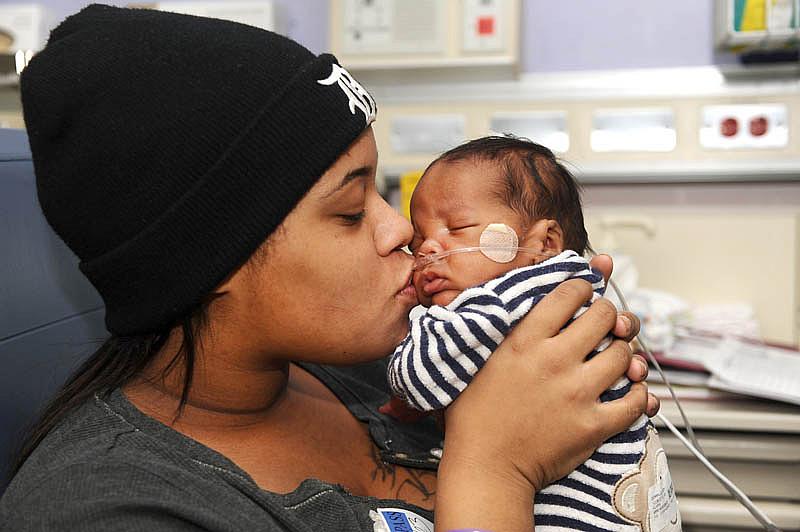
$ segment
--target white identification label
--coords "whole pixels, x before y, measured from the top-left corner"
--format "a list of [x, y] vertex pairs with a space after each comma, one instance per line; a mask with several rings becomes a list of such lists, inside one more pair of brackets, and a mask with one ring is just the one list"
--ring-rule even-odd
[[651, 532], [670, 532], [674, 530], [679, 530], [681, 526], [675, 492], [667, 464], [667, 460], [663, 449], [659, 449], [656, 456], [656, 482], [648, 490], [649, 528]]
[[374, 532], [434, 532], [434, 527], [433, 523], [421, 516], [409, 510], [394, 508], [379, 508], [375, 511], [370, 511], [370, 516], [373, 521], [373, 528]]

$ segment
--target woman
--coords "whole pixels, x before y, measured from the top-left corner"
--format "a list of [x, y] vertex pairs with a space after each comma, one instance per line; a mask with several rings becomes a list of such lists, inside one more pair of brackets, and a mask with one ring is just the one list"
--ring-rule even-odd
[[[631, 315], [619, 319], [610, 303], [601, 301], [559, 335], [559, 330], [592, 291], [587, 283], [568, 282], [543, 301], [500, 347], [470, 388], [447, 411], [444, 454], [439, 461], [442, 435], [431, 420], [404, 425], [377, 412], [387, 397], [383, 359], [407, 332], [407, 313], [415, 304], [410, 257], [401, 250], [411, 239], [412, 227], [379, 197], [374, 182], [378, 154], [370, 124], [376, 114], [373, 99], [329, 54], [316, 57], [292, 41], [265, 31], [226, 22], [157, 12], [91, 6], [63, 22], [23, 74], [21, 90], [42, 208], [52, 226], [81, 259], [81, 269], [103, 295], [111, 338], [77, 373], [48, 408], [22, 455], [16, 476], [0, 504], [0, 527], [9, 530], [387, 530], [395, 517], [422, 531], [435, 506], [438, 531], [465, 526], [501, 530], [531, 530], [533, 492], [581, 463], [603, 439], [621, 430], [646, 409], [654, 414], [658, 404], [640, 384], [624, 399], [601, 405], [596, 398], [624, 372], [642, 381], [647, 369], [622, 340], [588, 363], [582, 359], [611, 328], [620, 338], [634, 335], [639, 325]], [[588, 371], [598, 388], [588, 391], [582, 381]], [[597, 265], [611, 273], [607, 259]]]

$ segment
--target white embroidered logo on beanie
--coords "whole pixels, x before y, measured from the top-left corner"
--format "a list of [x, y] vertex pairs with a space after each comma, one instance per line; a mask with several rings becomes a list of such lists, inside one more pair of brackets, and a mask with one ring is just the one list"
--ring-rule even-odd
[[367, 126], [371, 124], [376, 118], [377, 106], [371, 95], [352, 76], [346, 69], [337, 64], [333, 63], [331, 73], [327, 78], [317, 81], [322, 85], [331, 85], [337, 83], [349, 100], [349, 108], [352, 114], [355, 114], [356, 107], [363, 112], [365, 116]]

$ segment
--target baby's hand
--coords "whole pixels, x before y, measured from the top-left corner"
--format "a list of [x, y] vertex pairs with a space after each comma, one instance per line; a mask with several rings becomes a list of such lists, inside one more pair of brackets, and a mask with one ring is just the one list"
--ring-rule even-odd
[[411, 423], [428, 416], [432, 414], [429, 412], [425, 412], [415, 409], [406, 403], [402, 399], [393, 396], [383, 405], [378, 408], [379, 412], [383, 414], [405, 423]]

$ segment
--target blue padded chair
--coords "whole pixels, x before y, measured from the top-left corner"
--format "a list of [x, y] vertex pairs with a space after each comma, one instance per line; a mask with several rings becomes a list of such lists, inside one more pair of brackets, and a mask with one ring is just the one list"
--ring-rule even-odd
[[37, 201], [33, 167], [25, 130], [0, 129], [0, 496], [7, 484], [11, 456], [19, 444], [21, 436], [36, 418], [37, 413], [77, 365], [97, 348], [107, 336], [103, 320], [103, 303], [96, 291], [77, 269], [78, 259], [55, 234], [45, 220]]

